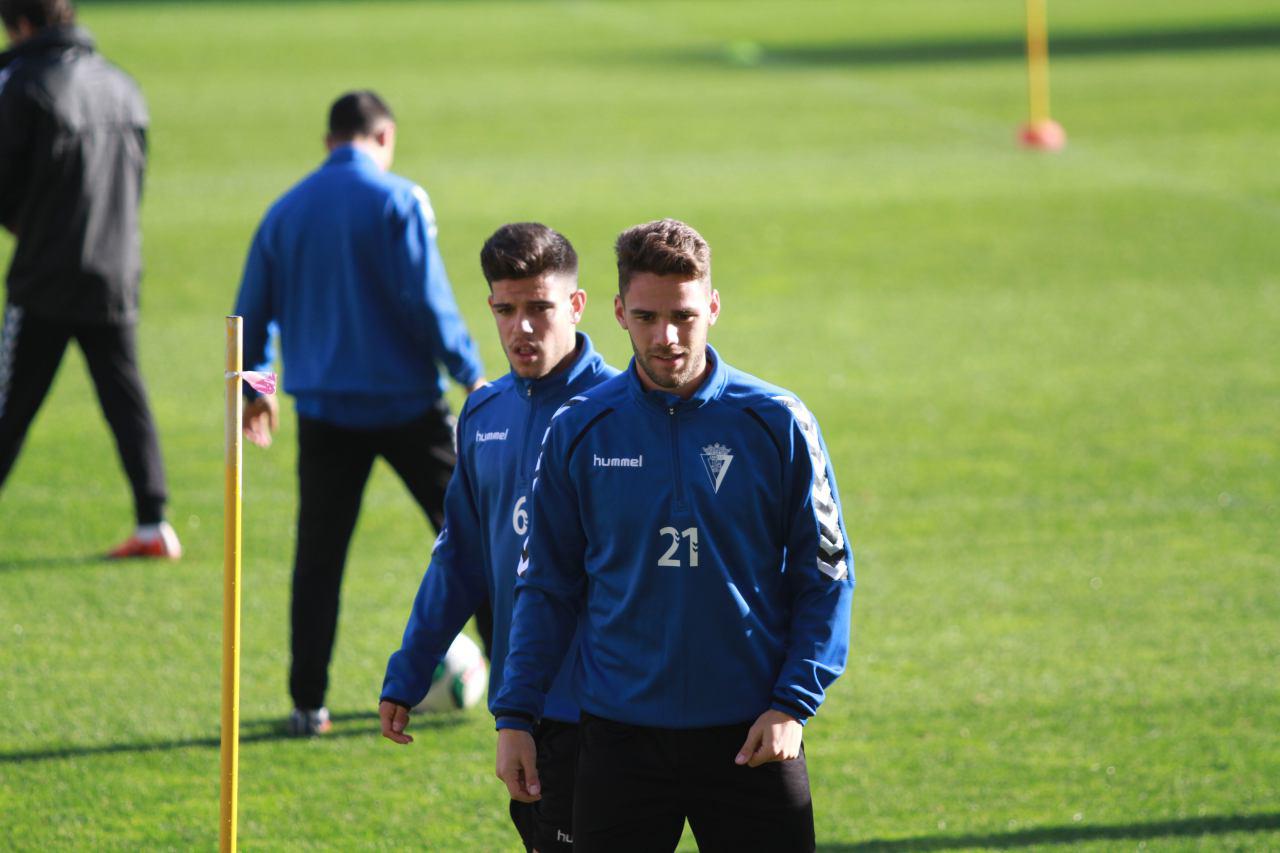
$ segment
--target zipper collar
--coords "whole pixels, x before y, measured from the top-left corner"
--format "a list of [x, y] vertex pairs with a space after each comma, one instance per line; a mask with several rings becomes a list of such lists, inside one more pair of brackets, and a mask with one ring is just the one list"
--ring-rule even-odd
[[523, 378], [511, 371], [511, 376], [521, 398], [526, 400], [538, 395], [560, 391], [574, 384], [585, 375], [598, 372], [603, 364], [603, 358], [595, 351], [590, 339], [584, 332], [576, 332], [576, 357], [566, 370], [536, 379]]
[[349, 144], [337, 147], [329, 154], [324, 162], [325, 166], [353, 163], [359, 167], [377, 170], [379, 168], [373, 158], [368, 154]]
[[628, 385], [633, 396], [643, 404], [663, 411], [699, 408], [719, 398], [722, 394], [727, 383], [728, 369], [716, 350], [707, 344], [707, 357], [712, 365], [712, 371], [697, 389], [692, 396], [686, 399], [662, 390], [649, 390], [644, 387], [639, 378], [635, 357], [631, 359], [627, 372], [629, 378]]

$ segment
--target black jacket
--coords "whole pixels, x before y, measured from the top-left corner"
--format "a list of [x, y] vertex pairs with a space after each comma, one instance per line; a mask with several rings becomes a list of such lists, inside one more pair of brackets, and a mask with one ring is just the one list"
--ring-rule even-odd
[[126, 323], [136, 321], [141, 268], [139, 208], [146, 158], [147, 107], [135, 82], [97, 53], [89, 32], [76, 26], [46, 28], [0, 57], [0, 223], [16, 235], [17, 244], [7, 277], [9, 301], [36, 315], [69, 323]]

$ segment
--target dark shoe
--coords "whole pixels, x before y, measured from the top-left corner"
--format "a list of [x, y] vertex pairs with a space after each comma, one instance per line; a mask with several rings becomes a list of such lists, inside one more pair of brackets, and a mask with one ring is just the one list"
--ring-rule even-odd
[[305, 709], [295, 708], [290, 714], [287, 725], [288, 733], [295, 737], [310, 737], [324, 734], [330, 731], [332, 726], [328, 709], [324, 706], [317, 709]]

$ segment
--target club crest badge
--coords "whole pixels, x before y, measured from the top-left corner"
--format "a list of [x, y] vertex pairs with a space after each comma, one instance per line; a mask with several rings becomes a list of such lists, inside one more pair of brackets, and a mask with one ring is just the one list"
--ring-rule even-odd
[[716, 443], [703, 448], [701, 458], [714, 490], [717, 494], [734, 457], [730, 449], [723, 445]]

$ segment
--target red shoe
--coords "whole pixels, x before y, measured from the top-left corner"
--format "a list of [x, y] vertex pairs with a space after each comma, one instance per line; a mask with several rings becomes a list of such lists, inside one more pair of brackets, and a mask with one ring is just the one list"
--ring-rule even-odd
[[160, 522], [158, 534], [154, 538], [142, 539], [136, 533], [128, 538], [125, 542], [113, 549], [105, 556], [109, 559], [145, 558], [178, 559], [182, 554], [182, 549], [176, 533], [168, 522]]

